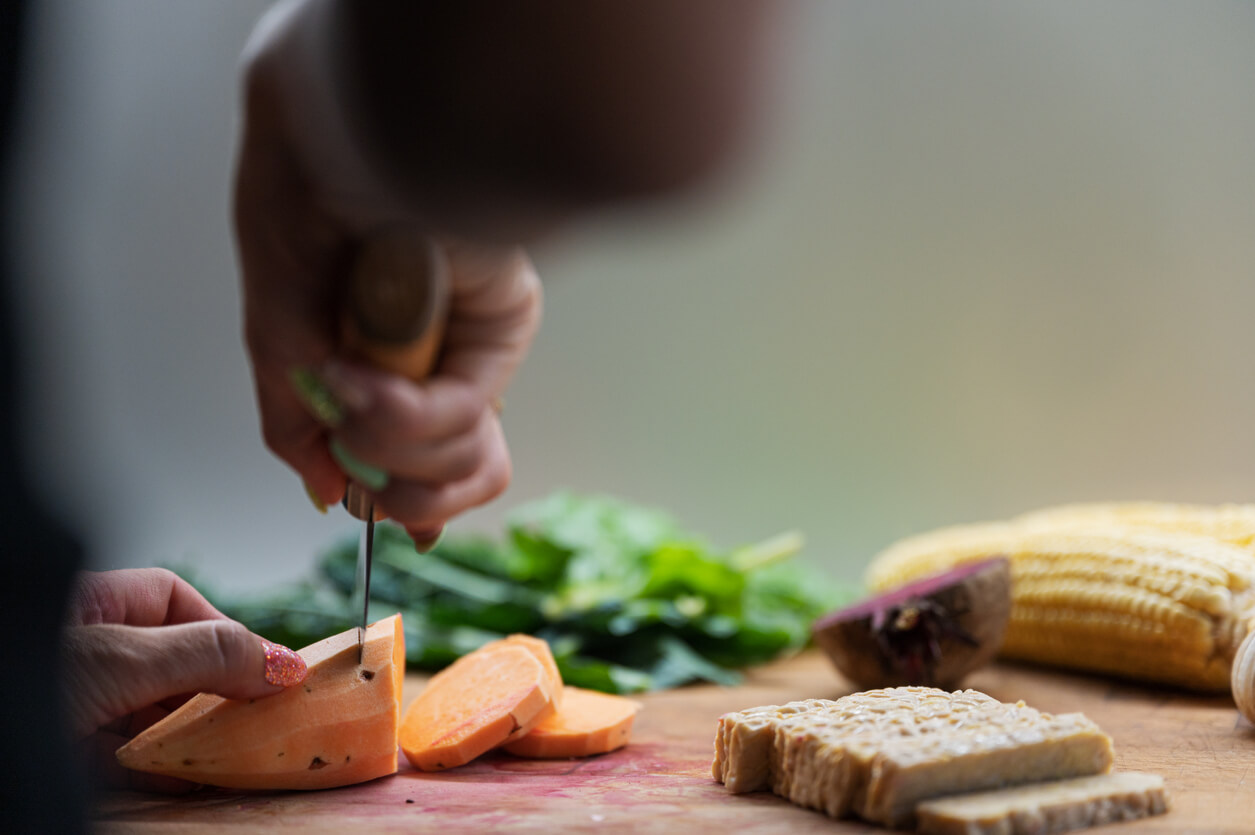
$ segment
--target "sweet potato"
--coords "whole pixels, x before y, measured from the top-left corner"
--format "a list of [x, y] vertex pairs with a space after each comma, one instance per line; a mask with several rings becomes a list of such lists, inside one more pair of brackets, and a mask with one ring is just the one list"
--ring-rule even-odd
[[528, 734], [503, 746], [505, 751], [519, 756], [543, 758], [579, 757], [609, 752], [628, 743], [635, 714], [642, 707], [638, 702], [622, 697], [569, 686], [565, 686], [562, 707], [541, 722]]
[[396, 772], [401, 691], [405, 667], [404, 638], [400, 614], [370, 625], [359, 665], [357, 632], [354, 628], [299, 650], [309, 669], [306, 680], [266, 699], [233, 700], [202, 693], [131, 740], [116, 753], [120, 764], [129, 768], [222, 787], [253, 789], [319, 789], [358, 783]]
[[464, 656], [434, 676], [425, 688], [405, 710], [399, 737], [402, 750], [415, 767], [425, 771], [436, 771], [459, 766], [513, 738], [526, 734], [553, 711], [554, 698], [559, 698], [545, 664], [538, 660], [536, 647], [517, 640], [505, 639], [490, 644]]
[[[490, 649], [497, 646], [512, 645], [523, 647], [533, 654], [544, 668], [547, 689], [551, 696], [551, 706], [543, 711], [539, 721], [547, 719], [553, 712], [561, 709], [564, 696], [563, 682], [555, 660], [548, 645], [544, 640], [526, 634], [514, 634], [486, 645], [483, 649]], [[525, 728], [519, 728], [506, 739], [507, 743], [524, 736]]]

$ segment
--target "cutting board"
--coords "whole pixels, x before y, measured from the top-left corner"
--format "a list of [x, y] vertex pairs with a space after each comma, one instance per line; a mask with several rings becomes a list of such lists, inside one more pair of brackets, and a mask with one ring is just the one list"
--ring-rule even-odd
[[[678, 832], [884, 833], [883, 829], [848, 821], [833, 821], [816, 812], [798, 808], [768, 793], [733, 796], [710, 777], [715, 721], [724, 712], [809, 697], [836, 698], [853, 691], [818, 653], [811, 652], [752, 671], [743, 685], [732, 688], [701, 686], [645, 695], [630, 747], [609, 754], [580, 760], [532, 761], [495, 753], [460, 768], [432, 775], [412, 770], [402, 757], [399, 774], [357, 786], [319, 792], [259, 793], [205, 789], [177, 798], [118, 791], [101, 797], [94, 812], [101, 833], [209, 833], [264, 830], [314, 832]], [[1051, 713], [1083, 711], [1115, 739], [1117, 769], [1150, 771], [1164, 775], [1174, 808], [1169, 814], [1131, 824], [1119, 824], [1089, 831], [1117, 833], [1255, 833], [1255, 728], [1240, 718], [1229, 698], [1200, 696], [1018, 666], [996, 665], [972, 675], [966, 684], [1005, 701], [1020, 700]], [[411, 676], [406, 683], [406, 702], [421, 689], [423, 679]]]

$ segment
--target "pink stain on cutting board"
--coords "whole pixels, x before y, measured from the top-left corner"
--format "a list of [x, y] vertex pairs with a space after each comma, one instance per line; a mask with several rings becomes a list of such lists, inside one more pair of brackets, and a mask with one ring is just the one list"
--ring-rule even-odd
[[489, 753], [467, 765], [431, 774], [415, 770], [402, 758], [398, 774], [359, 785], [304, 796], [310, 813], [327, 812], [365, 819], [392, 818], [407, 811], [424, 817], [425, 826], [444, 819], [461, 831], [499, 827], [515, 827], [529, 823], [564, 821], [567, 825], [613, 823], [629, 805], [635, 817], [648, 808], [661, 819], [685, 812], [684, 798], [692, 792], [723, 792], [710, 776], [710, 756], [682, 757], [657, 744], [639, 744], [602, 755], [577, 759], [534, 760], [518, 758], [502, 753]]

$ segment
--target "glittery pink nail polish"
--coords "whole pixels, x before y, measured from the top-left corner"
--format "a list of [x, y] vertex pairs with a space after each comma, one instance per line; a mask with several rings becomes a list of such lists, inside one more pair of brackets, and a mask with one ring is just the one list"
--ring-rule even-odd
[[297, 684], [304, 680], [307, 674], [306, 664], [302, 657], [294, 651], [282, 645], [261, 639], [265, 660], [264, 674], [267, 682], [271, 684], [286, 687]]

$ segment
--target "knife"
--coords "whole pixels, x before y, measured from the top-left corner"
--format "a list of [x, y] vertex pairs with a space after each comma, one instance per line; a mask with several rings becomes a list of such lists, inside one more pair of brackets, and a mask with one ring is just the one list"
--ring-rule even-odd
[[[349, 359], [366, 362], [418, 382], [430, 373], [438, 357], [448, 306], [449, 270], [442, 251], [431, 239], [406, 228], [389, 228], [372, 234], [357, 255], [352, 268], [343, 305], [342, 344]], [[359, 665], [362, 657], [367, 621], [375, 521], [384, 518], [376, 509], [373, 495], [356, 482], [350, 482], [343, 503], [348, 512], [366, 524], [359, 552], [354, 597], [361, 596], [361, 621], [358, 631]]]

